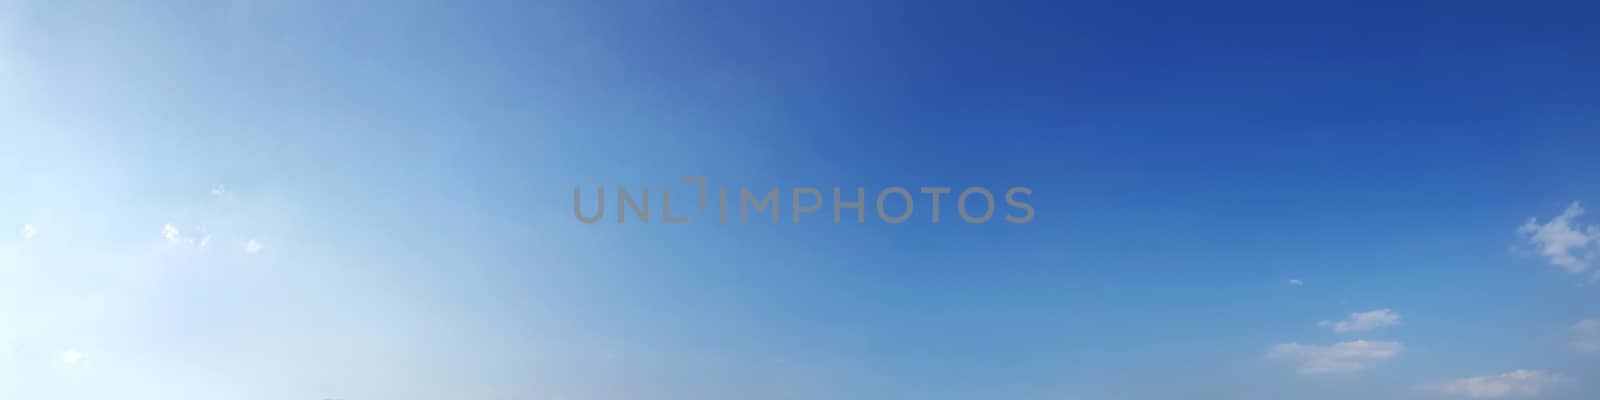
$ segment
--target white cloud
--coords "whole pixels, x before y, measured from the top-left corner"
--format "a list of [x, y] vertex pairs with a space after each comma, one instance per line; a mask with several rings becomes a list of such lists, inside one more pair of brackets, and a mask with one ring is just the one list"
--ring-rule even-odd
[[218, 185], [210, 190], [210, 195], [214, 197], [221, 197], [229, 193], [224, 185]]
[[1463, 378], [1423, 387], [1429, 390], [1450, 395], [1474, 398], [1491, 398], [1535, 396], [1556, 386], [1572, 382], [1570, 378], [1558, 374], [1534, 370], [1518, 370], [1494, 376], [1483, 376]]
[[256, 254], [263, 250], [264, 246], [258, 241], [253, 239], [246, 242], [245, 249], [246, 253], [251, 254]]
[[1298, 363], [1297, 372], [1303, 375], [1355, 372], [1371, 368], [1380, 362], [1394, 357], [1404, 350], [1403, 344], [1396, 342], [1372, 341], [1357, 340], [1359, 341], [1342, 342], [1327, 346], [1303, 345], [1296, 343], [1280, 344], [1274, 347], [1267, 355], [1268, 359], [1280, 360]]
[[1343, 333], [1350, 332], [1361, 332], [1398, 324], [1402, 317], [1388, 308], [1364, 312], [1351, 313], [1348, 319], [1341, 321], [1320, 321], [1318, 326], [1331, 326], [1335, 332]]
[[1600, 354], [1600, 319], [1588, 319], [1577, 323], [1570, 328], [1573, 338], [1570, 345], [1573, 350], [1580, 353], [1591, 354]]
[[1305, 285], [1303, 281], [1299, 279], [1289, 279], [1287, 283], [1292, 286], [1300, 286]]
[[1596, 258], [1596, 253], [1591, 244], [1600, 243], [1600, 226], [1582, 226], [1574, 224], [1573, 220], [1585, 212], [1579, 203], [1575, 201], [1560, 215], [1545, 224], [1539, 224], [1536, 218], [1531, 218], [1516, 231], [1520, 234], [1526, 236], [1528, 243], [1534, 246], [1540, 254], [1548, 258], [1552, 264], [1561, 267], [1574, 274], [1582, 272], [1590, 268]]
[[203, 248], [207, 246], [213, 237], [204, 226], [198, 227], [198, 237], [183, 234], [183, 232], [173, 224], [165, 224], [162, 229], [162, 236], [166, 243], [170, 245], [180, 245], [184, 247], [194, 247]]
[[61, 362], [68, 364], [77, 364], [84, 360], [85, 356], [82, 352], [76, 349], [66, 349], [61, 356]]
[[22, 226], [21, 231], [22, 237], [25, 239], [31, 239], [37, 236], [38, 230], [34, 225], [30, 224], [26, 224]]
[[170, 244], [179, 244], [182, 240], [181, 233], [178, 228], [171, 224], [165, 224], [162, 229], [162, 237]]

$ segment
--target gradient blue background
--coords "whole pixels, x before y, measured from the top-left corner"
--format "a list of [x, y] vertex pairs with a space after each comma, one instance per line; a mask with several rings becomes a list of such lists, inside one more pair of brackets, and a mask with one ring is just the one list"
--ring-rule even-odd
[[[1600, 359], [1569, 351], [1568, 327], [1600, 314], [1600, 288], [1530, 252], [1515, 230], [1532, 216], [1546, 222], [1575, 201], [1600, 205], [1600, 9], [1591, 3], [1423, 2], [903, 2], [447, 2], [242, 1], [0, 1], [0, 227], [36, 226], [37, 237], [0, 242], [0, 350], [0, 397], [52, 399], [1083, 399], [1442, 399], [1417, 385], [1523, 369], [1559, 372], [1577, 383], [1545, 397], [1587, 399], [1600, 383]], [[960, 223], [947, 196], [941, 224], [905, 223], [832, 224], [827, 209], [798, 223], [716, 224], [692, 213], [686, 175], [708, 176], [713, 188], [941, 186], [1031, 187], [1037, 218], [1027, 225]], [[687, 225], [578, 223], [571, 214], [572, 188], [674, 186], [674, 207], [696, 219]], [[1265, 355], [1279, 343], [1326, 344], [1360, 339], [1404, 342], [1403, 354], [1356, 373], [1307, 375]], [[1356, 334], [1335, 333], [1316, 323], [1382, 307], [1404, 315], [1400, 325]], [[166, 223], [195, 236], [202, 225], [218, 245], [184, 246], [162, 241]], [[54, 355], [70, 347], [85, 357], [65, 366]], [[257, 254], [237, 250], [248, 239], [265, 245]]]

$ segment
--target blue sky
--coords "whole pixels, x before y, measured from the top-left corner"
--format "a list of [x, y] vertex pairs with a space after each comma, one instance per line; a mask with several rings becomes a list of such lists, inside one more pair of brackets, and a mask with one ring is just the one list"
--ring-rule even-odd
[[[0, 398], [118, 399], [1278, 399], [1591, 398], [1600, 387], [1600, 187], [1599, 42], [1594, 5], [1443, 2], [1256, 3], [1121, 2], [1111, 5], [1029, 2], [986, 4], [930, 2], [403, 2], [215, 1], [0, 1], [0, 323]], [[694, 215], [685, 176], [707, 176], [713, 188], [868, 187], [1030, 187], [1037, 216], [1030, 224], [962, 224], [946, 197], [943, 222], [831, 224], [827, 210], [796, 223], [721, 224]], [[572, 189], [672, 187], [675, 213], [692, 215], [688, 225], [580, 223], [572, 215]]]

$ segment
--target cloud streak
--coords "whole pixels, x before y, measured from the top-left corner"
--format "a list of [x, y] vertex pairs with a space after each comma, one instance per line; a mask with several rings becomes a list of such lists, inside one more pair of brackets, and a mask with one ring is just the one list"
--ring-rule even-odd
[[1470, 377], [1424, 386], [1425, 390], [1456, 396], [1472, 398], [1492, 398], [1536, 396], [1558, 386], [1573, 382], [1572, 379], [1559, 374], [1544, 371], [1530, 370], [1518, 370], [1498, 375]]
[[1394, 342], [1357, 340], [1359, 341], [1342, 342], [1327, 346], [1305, 345], [1296, 343], [1280, 344], [1274, 347], [1267, 355], [1268, 359], [1291, 362], [1297, 364], [1297, 374], [1306, 375], [1349, 373], [1370, 369], [1381, 362], [1398, 356], [1405, 348], [1400, 342]]
[[1334, 331], [1339, 333], [1358, 332], [1368, 331], [1379, 328], [1399, 324], [1402, 316], [1388, 308], [1364, 312], [1351, 313], [1347, 319], [1340, 321], [1320, 321], [1318, 326], [1331, 326]]

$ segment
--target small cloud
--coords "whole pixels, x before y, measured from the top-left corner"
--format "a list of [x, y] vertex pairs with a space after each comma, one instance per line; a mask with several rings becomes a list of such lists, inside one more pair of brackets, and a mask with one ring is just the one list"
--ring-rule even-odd
[[1571, 349], [1579, 353], [1595, 355], [1600, 355], [1600, 319], [1587, 319], [1577, 323], [1570, 328], [1573, 338], [1570, 344]]
[[221, 197], [229, 193], [224, 185], [218, 185], [210, 190], [210, 195], [214, 197]]
[[247, 242], [245, 246], [245, 252], [249, 254], [256, 254], [264, 249], [264, 245], [258, 241], [253, 239]]
[[1297, 279], [1290, 279], [1286, 282], [1291, 286], [1303, 286], [1304, 284], [1303, 280]]
[[21, 234], [24, 240], [31, 239], [37, 236], [38, 232], [37, 228], [31, 224], [24, 224], [21, 229]]
[[180, 230], [172, 224], [165, 224], [162, 229], [162, 237], [170, 244], [177, 244], [181, 242], [182, 238]]
[[1556, 386], [1574, 382], [1571, 378], [1555, 373], [1533, 370], [1518, 370], [1494, 376], [1483, 376], [1463, 378], [1436, 384], [1423, 386], [1423, 389], [1450, 395], [1474, 398], [1491, 398], [1535, 396]]
[[1387, 308], [1365, 312], [1351, 313], [1346, 320], [1338, 321], [1320, 321], [1318, 326], [1331, 326], [1335, 332], [1339, 333], [1368, 331], [1379, 328], [1398, 324], [1401, 319], [1400, 315]]
[[211, 237], [204, 227], [198, 228], [202, 236], [198, 239], [192, 236], [184, 235], [181, 230], [172, 224], [165, 224], [162, 229], [162, 236], [165, 242], [172, 246], [181, 245], [185, 247], [205, 247], [209, 242]]
[[71, 365], [80, 363], [85, 359], [85, 355], [80, 351], [76, 349], [68, 349], [62, 353], [61, 358], [63, 363]]
[[1597, 256], [1591, 244], [1600, 243], [1600, 226], [1583, 226], [1576, 224], [1573, 220], [1582, 215], [1584, 211], [1579, 202], [1575, 201], [1560, 215], [1545, 224], [1539, 224], [1536, 218], [1529, 218], [1525, 224], [1518, 228], [1517, 232], [1525, 236], [1528, 243], [1534, 247], [1540, 255], [1548, 258], [1550, 263], [1560, 267], [1574, 274], [1580, 273], [1590, 268]]
[[1267, 358], [1298, 363], [1297, 373], [1304, 375], [1347, 373], [1356, 372], [1368, 369], [1385, 360], [1395, 357], [1403, 351], [1404, 346], [1397, 342], [1371, 341], [1358, 340], [1349, 342], [1342, 342], [1327, 346], [1303, 345], [1296, 343], [1281, 344], [1276, 346], [1267, 354]]

